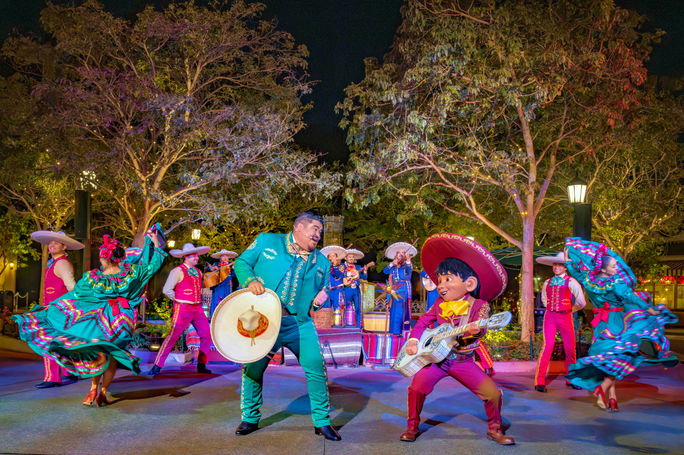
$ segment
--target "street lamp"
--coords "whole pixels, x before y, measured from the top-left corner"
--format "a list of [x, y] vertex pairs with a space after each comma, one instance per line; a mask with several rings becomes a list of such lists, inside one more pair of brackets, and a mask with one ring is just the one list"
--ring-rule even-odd
[[175, 241], [173, 240], [168, 240], [167, 245], [170, 249], [171, 248], [175, 247]]
[[192, 230], [191, 236], [192, 240], [199, 240], [201, 235], [201, 230], [197, 228], [193, 229]]
[[587, 183], [577, 177], [568, 184], [568, 196], [570, 204], [574, 206], [574, 219], [573, 236], [582, 238], [584, 240], [591, 240], [591, 203], [586, 203], [587, 187]]

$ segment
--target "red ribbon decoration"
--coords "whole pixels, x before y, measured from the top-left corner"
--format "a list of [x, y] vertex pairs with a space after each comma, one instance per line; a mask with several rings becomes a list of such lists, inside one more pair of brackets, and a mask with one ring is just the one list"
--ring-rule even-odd
[[595, 316], [591, 322], [592, 327], [596, 328], [600, 322], [608, 322], [610, 312], [622, 312], [624, 308], [618, 307], [614, 308], [610, 308], [609, 303], [605, 302], [603, 308], [593, 308], [592, 310]]
[[126, 309], [130, 309], [129, 301], [122, 297], [118, 297], [114, 299], [109, 299], [108, 302], [112, 309], [112, 316], [117, 316], [121, 312], [121, 308]]

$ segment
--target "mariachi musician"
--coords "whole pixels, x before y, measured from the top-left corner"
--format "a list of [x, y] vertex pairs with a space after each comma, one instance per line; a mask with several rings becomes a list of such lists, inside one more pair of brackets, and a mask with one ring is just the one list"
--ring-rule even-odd
[[341, 324], [341, 313], [344, 309], [344, 281], [345, 271], [344, 267], [341, 263], [342, 258], [346, 256], [346, 249], [337, 245], [329, 245], [319, 250], [331, 262], [329, 280], [329, 294], [325, 307], [331, 307], [339, 316], [339, 324]]
[[[207, 267], [208, 273], [205, 273], [205, 287], [209, 287], [212, 291], [212, 297], [209, 317], [212, 316], [218, 304], [233, 291], [232, 286], [235, 275], [232, 264], [228, 261], [237, 257], [238, 253], [224, 249], [221, 249], [220, 251], [211, 255], [211, 257], [219, 260], [214, 264], [209, 264]], [[215, 272], [216, 276], [213, 281], [209, 279]], [[219, 284], [214, 284], [217, 280]]]
[[395, 299], [390, 295], [387, 296], [388, 305], [391, 305], [389, 316], [389, 332], [395, 335], [401, 335], [404, 329], [410, 329], [411, 311], [411, 302], [412, 288], [411, 283], [412, 267], [411, 258], [417, 254], [416, 248], [412, 245], [405, 242], [396, 242], [388, 247], [385, 252], [385, 256], [392, 261], [382, 272], [388, 276], [388, 283], [399, 298]]
[[355, 311], [355, 320], [357, 328], [362, 328], [362, 299], [360, 287], [360, 280], [367, 280], [367, 270], [376, 263], [370, 262], [362, 266], [357, 265], [356, 261], [364, 257], [364, 253], [356, 249], [348, 249], [346, 253], [345, 260], [346, 264], [345, 269], [345, 276], [343, 281], [344, 289], [345, 313], [347, 309], [353, 306]]

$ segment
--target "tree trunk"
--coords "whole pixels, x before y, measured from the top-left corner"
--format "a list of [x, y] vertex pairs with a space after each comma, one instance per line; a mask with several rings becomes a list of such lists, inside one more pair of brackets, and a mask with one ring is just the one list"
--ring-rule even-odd
[[522, 330], [520, 339], [524, 342], [529, 342], [534, 330], [534, 305], [535, 303], [533, 274], [534, 260], [533, 252], [534, 248], [534, 218], [528, 215], [523, 217], [522, 261], [521, 268], [521, 287], [520, 291], [521, 297], [521, 305], [519, 309], [519, 320]]

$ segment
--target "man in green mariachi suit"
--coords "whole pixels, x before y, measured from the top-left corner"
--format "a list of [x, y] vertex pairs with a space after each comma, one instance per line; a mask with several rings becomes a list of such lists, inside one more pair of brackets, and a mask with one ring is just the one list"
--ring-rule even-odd
[[291, 350], [297, 357], [305, 373], [315, 433], [321, 435], [330, 440], [341, 440], [340, 436], [330, 424], [326, 367], [315, 328], [309, 313], [313, 302], [314, 311], [326, 302], [331, 262], [316, 249], [323, 230], [322, 218], [310, 212], [302, 212], [295, 220], [292, 233], [285, 234], [261, 233], [251, 245], [235, 261], [234, 270], [241, 285], [256, 295], [264, 293], [266, 288], [277, 293], [283, 307], [283, 315], [279, 334], [270, 354], [257, 362], [245, 364], [242, 371], [241, 400], [242, 421], [235, 431], [237, 435], [246, 435], [257, 430], [261, 414], [259, 409], [263, 402], [262, 393], [263, 375], [274, 353], [284, 346]]

